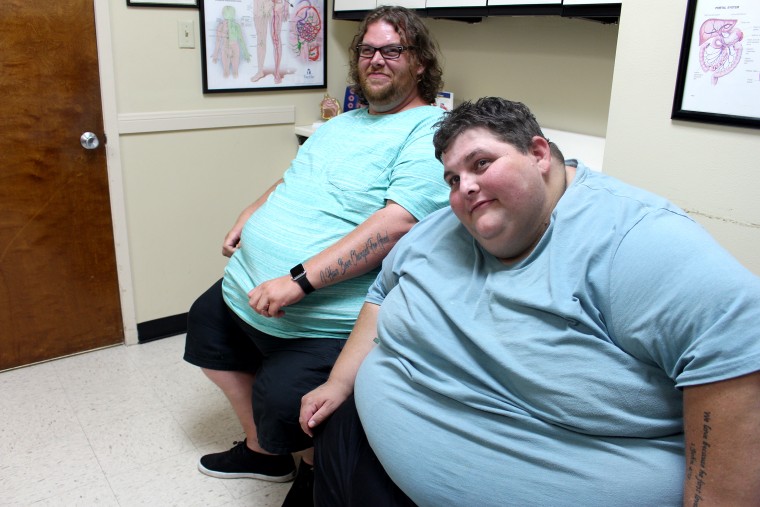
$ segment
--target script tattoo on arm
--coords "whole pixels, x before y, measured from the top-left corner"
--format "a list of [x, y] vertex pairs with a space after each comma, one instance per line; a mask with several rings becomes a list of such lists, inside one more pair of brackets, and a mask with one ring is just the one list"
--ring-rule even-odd
[[[708, 410], [703, 413], [702, 438], [701, 449], [698, 450], [694, 442], [691, 442], [689, 446], [689, 461], [687, 471], [687, 478], [690, 479], [694, 476], [696, 481], [696, 488], [692, 505], [694, 507], [698, 507], [702, 499], [702, 489], [708, 479], [708, 458], [710, 446], [709, 435], [712, 428], [710, 425], [711, 414]], [[696, 458], [699, 453], [699, 459]]]
[[[391, 241], [387, 231], [383, 234], [379, 233], [368, 238], [361, 248], [357, 249], [353, 249], [346, 255], [338, 257], [334, 264], [325, 269], [320, 271], [320, 278], [323, 283], [333, 283], [345, 277], [350, 278], [357, 274], [349, 274], [352, 270], [361, 266], [365, 266], [375, 259], [373, 257], [379, 252], [383, 252], [387, 254], [387, 246]], [[373, 262], [373, 267], [379, 263]], [[379, 258], [382, 259], [385, 255]]]

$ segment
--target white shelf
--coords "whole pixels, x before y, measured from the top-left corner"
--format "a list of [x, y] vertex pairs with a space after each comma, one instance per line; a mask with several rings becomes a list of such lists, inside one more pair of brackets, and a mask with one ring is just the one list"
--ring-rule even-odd
[[307, 138], [311, 136], [319, 126], [325, 123], [323, 122], [316, 122], [310, 125], [299, 125], [295, 126], [294, 130], [296, 135], [301, 137], [305, 137]]

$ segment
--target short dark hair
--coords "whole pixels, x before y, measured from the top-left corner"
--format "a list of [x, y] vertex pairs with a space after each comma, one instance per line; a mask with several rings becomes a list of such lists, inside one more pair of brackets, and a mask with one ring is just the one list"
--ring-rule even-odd
[[355, 47], [361, 43], [369, 26], [379, 21], [383, 21], [391, 25], [400, 36], [402, 45], [413, 46], [408, 51], [412, 57], [412, 61], [424, 66], [424, 71], [418, 80], [418, 91], [422, 99], [427, 103], [434, 103], [437, 94], [443, 87], [442, 70], [439, 60], [439, 51], [438, 46], [419, 16], [411, 10], [397, 6], [382, 6], [371, 11], [362, 21], [350, 47], [350, 62], [349, 79], [352, 90], [362, 102], [367, 103], [359, 85], [358, 54]]
[[[497, 97], [483, 97], [474, 102], [468, 101], [464, 102], [448, 113], [437, 124], [438, 128], [433, 139], [436, 158], [441, 159], [442, 155], [457, 136], [472, 128], [484, 128], [490, 131], [501, 140], [513, 146], [522, 153], [528, 153], [532, 145], [532, 140], [534, 136], [545, 137], [535, 117], [525, 104]], [[553, 157], [563, 160], [560, 150], [554, 143], [550, 143]]]

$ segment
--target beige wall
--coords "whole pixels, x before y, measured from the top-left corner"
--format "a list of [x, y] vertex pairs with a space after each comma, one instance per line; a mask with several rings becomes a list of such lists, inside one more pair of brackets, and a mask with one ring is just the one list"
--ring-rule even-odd
[[720, 126], [670, 120], [686, 5], [686, 1], [624, 0], [620, 26], [608, 125], [604, 164], [605, 172], [670, 198], [704, 225], [722, 244], [753, 272], [760, 274], [760, 208], [757, 151], [760, 146], [760, 130]]
[[601, 137], [605, 137], [617, 38], [618, 26], [577, 19], [554, 17], [490, 17], [477, 24], [468, 24], [456, 21], [434, 20], [428, 23], [439, 42], [444, 56], [446, 89], [455, 92], [455, 103], [488, 95], [500, 96], [526, 103], [533, 111], [542, 126]]
[[[759, 165], [751, 157], [758, 140], [758, 131], [670, 121], [670, 111], [686, 1], [625, 0], [620, 26], [554, 17], [500, 17], [473, 24], [444, 20], [427, 20], [444, 53], [446, 89], [455, 92], [457, 102], [486, 95], [499, 95], [526, 102], [545, 127], [607, 137], [604, 171], [668, 197], [694, 214], [724, 245], [752, 270], [760, 274], [760, 260], [753, 252], [760, 250], [760, 209], [755, 198], [758, 178], [749, 173]], [[292, 124], [119, 135], [128, 245], [137, 323], [183, 313], [201, 291], [221, 275], [226, 260], [219, 253], [222, 238], [240, 211], [280, 176], [297, 149]], [[294, 106], [296, 124], [309, 124], [317, 119], [322, 90], [202, 95], [200, 49], [178, 49], [177, 20], [194, 20], [197, 44], [200, 36], [197, 9], [127, 8], [125, 0], [95, 0], [108, 2], [118, 114]], [[347, 47], [357, 26], [356, 22], [328, 20], [328, 92], [342, 101], [347, 66]]]

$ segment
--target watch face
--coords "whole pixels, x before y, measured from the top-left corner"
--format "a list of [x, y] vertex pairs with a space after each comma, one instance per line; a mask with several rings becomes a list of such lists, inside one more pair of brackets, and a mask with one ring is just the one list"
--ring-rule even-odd
[[305, 270], [302, 264], [299, 264], [290, 269], [290, 273], [292, 278], [296, 278], [300, 274], [304, 273]]

